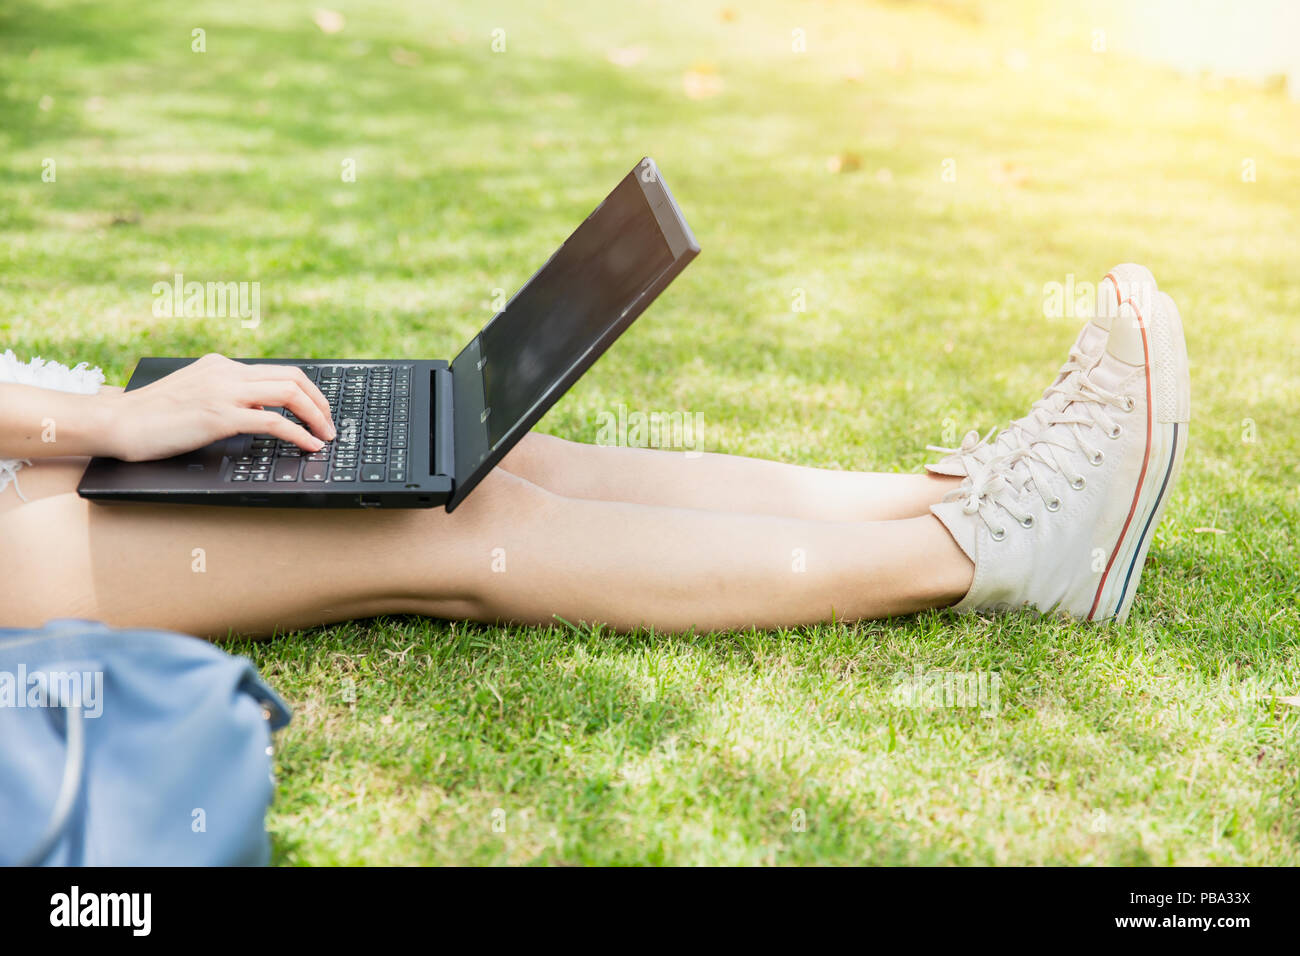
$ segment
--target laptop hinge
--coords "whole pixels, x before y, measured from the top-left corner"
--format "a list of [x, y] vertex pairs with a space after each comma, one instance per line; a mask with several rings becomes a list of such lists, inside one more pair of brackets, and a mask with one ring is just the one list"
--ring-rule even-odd
[[433, 417], [434, 429], [430, 444], [432, 456], [431, 470], [432, 474], [451, 476], [455, 476], [454, 445], [453, 378], [451, 370], [445, 367], [433, 369], [432, 373], [431, 392], [433, 396], [434, 413]]

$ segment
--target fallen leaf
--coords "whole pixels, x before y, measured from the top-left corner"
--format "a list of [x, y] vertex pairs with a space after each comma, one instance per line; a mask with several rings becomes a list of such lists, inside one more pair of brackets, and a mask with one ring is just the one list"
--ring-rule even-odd
[[646, 52], [644, 47], [626, 47], [611, 49], [607, 54], [608, 61], [617, 66], [625, 68], [630, 68], [643, 60]]
[[390, 58], [395, 64], [410, 67], [418, 66], [420, 63], [420, 59], [416, 53], [399, 46], [390, 49]]
[[320, 30], [327, 34], [334, 34], [343, 30], [346, 22], [345, 17], [337, 11], [322, 8], [316, 10], [313, 16], [313, 20]]
[[1030, 169], [1026, 165], [1006, 160], [992, 162], [990, 169], [990, 175], [993, 181], [1000, 184], [1016, 186], [1022, 186], [1031, 181]]
[[826, 164], [829, 172], [836, 174], [856, 171], [861, 168], [862, 162], [859, 156], [850, 152], [829, 157]]
[[722, 78], [711, 65], [704, 64], [686, 71], [683, 75], [683, 88], [686, 96], [691, 99], [698, 100], [712, 97], [721, 93], [725, 83]]

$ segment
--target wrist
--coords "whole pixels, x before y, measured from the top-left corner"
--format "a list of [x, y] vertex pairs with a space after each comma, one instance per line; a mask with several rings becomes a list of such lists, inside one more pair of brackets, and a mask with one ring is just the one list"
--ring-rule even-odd
[[89, 455], [119, 458], [126, 461], [126, 451], [123, 436], [121, 403], [123, 392], [105, 389], [89, 398], [82, 439]]

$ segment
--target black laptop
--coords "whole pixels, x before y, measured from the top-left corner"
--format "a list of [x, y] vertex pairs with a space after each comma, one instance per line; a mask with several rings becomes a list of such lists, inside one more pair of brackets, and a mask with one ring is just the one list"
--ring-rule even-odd
[[[456, 507], [516, 443], [696, 256], [700, 248], [653, 160], [639, 162], [566, 241], [453, 360], [252, 359], [247, 361], [299, 366], [319, 386], [330, 403], [338, 436], [315, 454], [267, 435], [239, 435], [171, 459], [132, 463], [105, 458], [90, 460], [77, 491], [95, 501], [138, 501], [269, 507]], [[140, 388], [194, 361], [180, 358], [143, 358], [126, 388]]]

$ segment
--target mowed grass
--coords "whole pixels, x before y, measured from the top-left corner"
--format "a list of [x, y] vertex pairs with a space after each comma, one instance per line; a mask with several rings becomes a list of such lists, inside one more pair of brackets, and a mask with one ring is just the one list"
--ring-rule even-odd
[[[708, 448], [836, 468], [915, 471], [929, 443], [1021, 414], [1062, 360], [1081, 318], [1044, 318], [1045, 284], [1095, 282], [1117, 261], [1146, 262], [1182, 307], [1193, 363], [1193, 443], [1127, 624], [1099, 627], [1025, 617], [960, 619], [948, 614], [773, 632], [618, 635], [592, 627], [501, 628], [404, 618], [365, 621], [228, 646], [251, 656], [296, 710], [277, 747], [278, 798], [269, 820], [279, 863], [913, 863], [1294, 864], [1300, 856], [1300, 711], [1280, 698], [1300, 694], [1297, 519], [1300, 105], [1248, 84], [1208, 85], [1089, 45], [1104, 13], [1000, 3], [485, 2], [453, 5], [342, 2], [343, 30], [319, 30], [307, 5], [229, 1], [180, 5], [11, 0], [0, 11], [0, 348], [99, 364], [120, 384], [140, 354], [450, 357], [491, 314], [494, 290], [514, 291], [643, 153], [657, 158], [705, 252], [541, 424], [546, 432], [593, 441], [599, 412], [616, 407], [704, 414]], [[152, 286], [180, 272], [189, 280], [260, 282], [262, 320], [154, 317]], [[996, 708], [911, 705], [907, 688], [945, 674], [974, 674], [997, 688]], [[191, 51], [193, 29], [205, 30], [206, 53]]]

